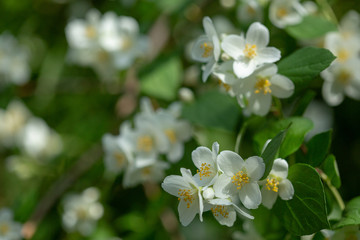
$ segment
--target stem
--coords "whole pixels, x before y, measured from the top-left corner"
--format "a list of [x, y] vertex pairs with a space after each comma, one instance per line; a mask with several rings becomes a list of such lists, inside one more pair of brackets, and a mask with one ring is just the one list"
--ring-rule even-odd
[[327, 175], [322, 171], [318, 169], [317, 169], [322, 179], [327, 185], [332, 193], [336, 200], [339, 205], [340, 209], [343, 211], [345, 209], [345, 205], [343, 200], [340, 194], [336, 188], [331, 183], [331, 181]]
[[239, 153], [240, 146], [241, 140], [243, 136], [244, 135], [247, 128], [248, 123], [246, 122], [248, 121], [245, 121], [242, 126], [237, 136], [235, 146], [235, 152], [238, 153]]

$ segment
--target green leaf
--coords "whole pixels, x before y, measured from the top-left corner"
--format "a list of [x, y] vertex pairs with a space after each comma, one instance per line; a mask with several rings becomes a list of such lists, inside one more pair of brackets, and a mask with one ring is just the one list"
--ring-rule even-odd
[[316, 92], [312, 90], [309, 90], [304, 93], [304, 94], [296, 103], [293, 109], [291, 116], [302, 116], [304, 113], [306, 109], [315, 96], [316, 94]]
[[339, 172], [335, 156], [333, 155], [329, 155], [325, 160], [323, 164], [323, 169], [325, 173], [331, 181], [331, 184], [337, 188], [340, 188], [341, 184], [341, 181]]
[[294, 194], [293, 199], [286, 201], [278, 199], [274, 207], [274, 209], [277, 215], [283, 223], [287, 230], [291, 233], [298, 236], [311, 234], [325, 228], [331, 228], [327, 219], [326, 203], [324, 189], [319, 175], [315, 169], [309, 165], [305, 164], [296, 164], [290, 167], [288, 178], [292, 183], [294, 188]]
[[141, 88], [141, 92], [144, 94], [155, 97], [161, 99], [170, 101], [175, 99], [177, 95], [177, 90], [180, 85], [181, 76], [182, 68], [180, 60], [176, 56], [166, 60], [155, 66], [155, 68], [140, 79]]
[[332, 130], [331, 130], [318, 134], [311, 138], [309, 142], [307, 144], [308, 150], [308, 154], [307, 152], [309, 164], [313, 166], [314, 167], [321, 165], [325, 158], [328, 153], [331, 144]]
[[265, 179], [268, 175], [272, 168], [273, 163], [276, 155], [286, 134], [287, 128], [276, 135], [269, 143], [261, 155], [262, 159], [263, 158], [265, 165], [265, 171], [263, 176], [262, 179]]
[[262, 235], [263, 238], [267, 240], [273, 240], [284, 239], [285, 235], [286, 235], [286, 231], [281, 222], [274, 212], [261, 205], [256, 209], [251, 212], [254, 217], [255, 217], [253, 221], [254, 226], [257, 232]]
[[288, 34], [295, 38], [299, 40], [305, 40], [312, 39], [324, 36], [327, 32], [333, 31], [337, 31], [337, 25], [320, 16], [309, 15], [304, 17], [302, 22], [298, 24], [286, 27], [285, 31], [286, 30]]
[[302, 89], [307, 87], [316, 76], [322, 71], [327, 68], [336, 57], [327, 49], [311, 47], [307, 47], [298, 50], [280, 61], [278, 65], [278, 73], [288, 77], [294, 82], [295, 86], [295, 91], [298, 91]]
[[275, 137], [277, 133], [286, 128], [291, 124], [291, 125], [287, 131], [286, 135], [280, 147], [279, 153], [279, 157], [284, 158], [297, 151], [303, 142], [305, 134], [310, 131], [313, 127], [313, 123], [308, 119], [300, 117], [294, 117], [285, 119], [267, 124], [264, 128], [257, 133], [254, 137], [255, 142], [258, 147], [260, 153], [266, 141]]
[[195, 130], [195, 136], [194, 136], [199, 145], [207, 147], [211, 150], [213, 142], [218, 142], [220, 146], [221, 149], [226, 150], [234, 150], [235, 140], [236, 142], [236, 137], [234, 133], [226, 130], [200, 127]]
[[193, 103], [184, 105], [183, 110], [183, 117], [191, 121], [192, 123], [207, 127], [217, 128], [230, 131], [235, 131], [240, 119], [240, 111], [239, 107], [237, 103], [233, 98], [226, 94], [221, 93], [216, 90], [206, 92], [202, 95]]
[[338, 228], [339, 228], [351, 225], [359, 225], [360, 223], [360, 196], [353, 199], [347, 204], [344, 213], [345, 211], [345, 213], [342, 219], [333, 227]]

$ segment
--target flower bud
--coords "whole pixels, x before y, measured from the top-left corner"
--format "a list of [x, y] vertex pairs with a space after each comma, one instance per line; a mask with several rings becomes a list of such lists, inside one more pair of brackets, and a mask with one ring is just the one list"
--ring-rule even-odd
[[208, 200], [213, 199], [215, 194], [214, 195], [214, 191], [213, 188], [210, 187], [206, 189], [203, 191], [203, 196], [205, 200]]

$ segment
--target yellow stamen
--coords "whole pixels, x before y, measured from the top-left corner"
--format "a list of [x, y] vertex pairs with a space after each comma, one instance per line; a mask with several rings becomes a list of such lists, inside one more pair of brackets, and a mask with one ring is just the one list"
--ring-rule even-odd
[[3, 223], [1, 224], [0, 225], [0, 235], [4, 235], [3, 236], [7, 234], [10, 229], [9, 225], [7, 223]]
[[200, 46], [204, 51], [202, 55], [202, 57], [207, 58], [212, 55], [213, 47], [213, 46], [208, 43], [204, 43]]
[[247, 183], [249, 183], [249, 178], [246, 173], [242, 172], [244, 171], [239, 171], [239, 172], [232, 176], [232, 183], [236, 185], [238, 190], [242, 188], [242, 186], [243, 186]]
[[151, 171], [151, 167], [146, 167], [142, 169], [142, 173], [145, 177], [146, 176], [150, 175]]
[[199, 172], [200, 180], [202, 180], [202, 177], [209, 177], [212, 172], [210, 168], [211, 165], [206, 163], [202, 163], [200, 168], [200, 172], [198, 169], [197, 172], [198, 174]]
[[342, 49], [338, 51], [337, 58], [340, 62], [344, 62], [348, 59], [350, 55], [348, 51], [344, 49]]
[[178, 199], [179, 201], [182, 200], [186, 202], [187, 204], [187, 208], [190, 208], [190, 206], [192, 203], [194, 199], [194, 197], [191, 193], [191, 190], [189, 189], [179, 189], [178, 194], [179, 198]]
[[276, 16], [279, 18], [282, 18], [288, 15], [288, 10], [285, 8], [281, 7], [279, 8], [278, 8], [276, 12]]
[[257, 52], [257, 46], [255, 44], [251, 45], [252, 44], [246, 44], [245, 47], [245, 49], [243, 50], [245, 57], [252, 59], [253, 58], [257, 55], [256, 50]]
[[255, 91], [253, 91], [257, 94], [261, 92], [262, 91], [265, 96], [267, 93], [271, 93], [271, 88], [270, 90], [271, 82], [267, 79], [269, 78], [258, 78], [258, 80], [255, 85]]
[[90, 25], [86, 27], [85, 32], [86, 37], [91, 38], [89, 39], [94, 38], [95, 38], [97, 33], [96, 29], [92, 26]]
[[88, 218], [88, 214], [86, 210], [82, 208], [80, 208], [76, 210], [76, 215], [79, 220], [84, 220]]
[[217, 216], [221, 215], [225, 218], [228, 218], [229, 212], [227, 211], [227, 207], [222, 205], [217, 205], [213, 208], [211, 208], [211, 210], [213, 214], [213, 215], [217, 217]]
[[133, 45], [133, 44], [132, 40], [128, 37], [124, 37], [122, 40], [121, 44], [121, 48], [122, 50], [126, 50], [130, 49]]
[[220, 86], [224, 87], [227, 92], [231, 90], [231, 86], [229, 84], [223, 83], [219, 78], [218, 82]]
[[348, 71], [344, 70], [340, 71], [340, 72], [337, 77], [338, 83], [339, 81], [342, 85], [346, 85], [349, 84], [351, 76], [351, 75]]
[[154, 146], [153, 140], [150, 136], [146, 135], [139, 137], [137, 143], [137, 147], [140, 151], [149, 152], [153, 149], [153, 144]]
[[123, 154], [119, 152], [115, 152], [113, 156], [114, 156], [115, 159], [117, 164], [120, 166], [121, 166], [125, 163], [125, 159], [126, 159], [124, 155], [125, 154]]
[[168, 138], [169, 140], [172, 144], [176, 143], [176, 139], [177, 140], [175, 131], [171, 129], [167, 129], [166, 131], [165, 129], [165, 134]]
[[273, 178], [269, 179], [270, 178], [266, 179], [267, 183], [266, 184], [266, 188], [269, 190], [271, 190], [275, 192], [278, 192], [278, 188], [279, 182], [277, 179]]

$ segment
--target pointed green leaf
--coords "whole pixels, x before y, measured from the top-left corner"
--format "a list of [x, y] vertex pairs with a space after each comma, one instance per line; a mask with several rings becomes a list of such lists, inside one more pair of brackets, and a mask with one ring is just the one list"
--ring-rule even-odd
[[284, 224], [287, 230], [291, 233], [298, 236], [311, 234], [326, 228], [330, 228], [330, 226], [327, 217], [326, 203], [324, 189], [319, 175], [315, 169], [309, 165], [305, 164], [296, 164], [290, 167], [288, 178], [292, 183], [295, 191], [293, 199], [286, 201], [278, 199], [274, 207], [274, 209], [277, 215]]
[[292, 112], [291, 116], [302, 116], [310, 103], [314, 98], [316, 94], [316, 92], [312, 90], [307, 90], [304, 95], [302, 95], [300, 99], [296, 102]]
[[335, 156], [331, 154], [325, 160], [323, 164], [323, 169], [325, 173], [329, 178], [331, 180], [331, 184], [337, 188], [340, 188], [341, 184], [341, 181], [339, 172]]
[[316, 135], [312, 138], [310, 140], [307, 144], [308, 150], [307, 157], [308, 155], [308, 163], [314, 167], [321, 165], [329, 151], [331, 143], [332, 130], [328, 130], [330, 131], [323, 132]]
[[298, 91], [308, 86], [314, 78], [330, 65], [332, 61], [336, 58], [329, 50], [321, 48], [310, 47], [306, 47], [298, 50], [290, 55], [284, 58], [279, 62], [278, 67], [278, 73], [288, 77], [294, 82], [295, 86], [295, 91]]
[[351, 225], [359, 225], [360, 223], [360, 196], [353, 199], [347, 204], [345, 209], [345, 213], [343, 217], [335, 226], [335, 228], [339, 228]]

